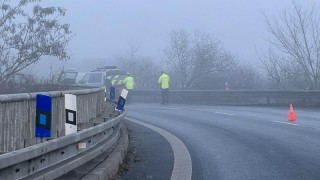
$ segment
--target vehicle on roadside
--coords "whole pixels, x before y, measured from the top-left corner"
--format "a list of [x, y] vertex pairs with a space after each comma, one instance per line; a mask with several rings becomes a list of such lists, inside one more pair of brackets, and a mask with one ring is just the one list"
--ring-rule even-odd
[[110, 80], [106, 78], [106, 76], [104, 72], [88, 72], [90, 73], [86, 73], [81, 81], [79, 81], [79, 84], [83, 86], [90, 87], [99, 87], [106, 86], [107, 88], [112, 86], [111, 82]]
[[91, 72], [101, 72], [105, 73], [106, 79], [108, 79], [110, 80], [112, 85], [116, 87], [121, 86], [122, 86], [122, 82], [126, 76], [126, 71], [120, 69], [115, 66], [103, 66], [105, 67], [101, 67], [94, 70]]
[[78, 75], [78, 71], [77, 71], [74, 69], [67, 69], [63, 71], [62, 74], [62, 84], [65, 85], [76, 85], [78, 84], [76, 80], [76, 79]]

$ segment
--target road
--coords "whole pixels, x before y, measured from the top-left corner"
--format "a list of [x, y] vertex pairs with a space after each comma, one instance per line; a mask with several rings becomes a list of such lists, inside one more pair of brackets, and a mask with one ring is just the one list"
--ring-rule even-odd
[[[297, 119], [294, 123], [288, 123], [289, 106], [285, 108], [229, 106], [206, 106], [174, 105], [164, 106], [156, 104], [133, 104], [127, 107], [128, 112], [127, 116], [134, 119], [153, 125], [167, 131], [180, 139], [187, 148], [190, 154], [192, 162], [192, 179], [228, 179], [274, 179], [286, 179], [290, 180], [299, 179], [320, 179], [320, 114], [319, 109], [294, 109]], [[154, 153], [153, 156], [165, 157], [166, 153]], [[135, 128], [147, 128], [129, 121], [129, 124], [134, 124]], [[160, 176], [153, 179], [163, 179]], [[164, 147], [159, 143], [159, 148]], [[142, 141], [144, 137], [140, 134]], [[172, 162], [174, 158], [170, 158]], [[168, 173], [172, 173], [171, 169]], [[172, 153], [168, 155], [173, 156]]]

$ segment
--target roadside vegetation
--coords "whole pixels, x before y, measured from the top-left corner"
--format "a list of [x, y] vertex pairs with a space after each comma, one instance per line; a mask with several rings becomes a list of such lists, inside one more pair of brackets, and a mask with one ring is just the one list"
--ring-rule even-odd
[[[171, 78], [171, 89], [192, 89], [215, 90], [264, 89], [309, 89], [316, 90], [320, 88], [320, 28], [318, 10], [314, 7], [303, 7], [294, 1], [292, 6], [284, 10], [281, 16], [271, 17], [262, 11], [261, 19], [265, 21], [266, 27], [269, 32], [267, 42], [270, 47], [263, 52], [257, 52], [258, 63], [252, 63], [248, 60], [239, 58], [228, 49], [214, 34], [201, 32], [190, 32], [184, 29], [176, 29], [168, 33], [168, 42], [166, 47], [161, 51], [159, 59], [145, 56], [140, 51], [140, 46], [136, 43], [130, 43], [129, 47], [125, 53], [117, 55], [110, 62], [118, 62], [114, 64], [130, 73], [135, 77], [137, 89], [158, 89], [157, 80], [162, 69], [167, 71]], [[73, 35], [70, 29], [70, 24], [62, 23], [61, 19], [66, 15], [66, 10], [60, 7], [41, 7], [41, 0], [21, 0], [17, 1], [1, 0], [0, 31], [0, 93], [13, 93], [37, 91], [49, 89], [54, 89], [61, 84], [63, 67], [57, 70], [50, 69], [46, 77], [37, 77], [31, 73], [26, 73], [25, 69], [49, 57], [56, 57], [57, 60], [64, 61], [70, 58], [67, 49]]]

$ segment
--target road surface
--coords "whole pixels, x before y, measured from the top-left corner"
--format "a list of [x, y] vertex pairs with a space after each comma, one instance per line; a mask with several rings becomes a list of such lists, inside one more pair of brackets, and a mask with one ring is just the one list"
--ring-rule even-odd
[[[185, 146], [190, 154], [192, 162], [192, 179], [218, 179], [247, 179], [281, 179], [296, 180], [307, 179], [320, 179], [320, 113], [319, 109], [294, 109], [297, 119], [294, 123], [288, 123], [289, 108], [255, 107], [227, 106], [208, 106], [174, 105], [165, 106], [158, 104], [133, 104], [127, 107], [128, 112], [127, 116], [132, 119], [155, 126], [170, 133], [179, 139]], [[164, 169], [162, 167], [163, 162], [147, 168], [158, 171], [158, 174], [154, 173], [147, 177], [154, 179], [169, 179], [175, 161], [173, 156], [179, 156], [179, 153], [157, 153], [157, 149], [164, 151], [168, 151], [170, 144], [165, 137], [161, 136], [155, 131], [149, 128], [128, 120], [129, 127], [135, 132], [135, 130], [142, 130], [154, 133], [153, 140], [158, 139], [159, 143], [154, 143], [147, 156], [156, 156], [156, 158], [170, 161]], [[147, 134], [140, 133], [137, 137], [143, 145], [153, 142], [152, 137]], [[131, 179], [135, 179], [134, 175], [134, 171], [140, 171], [136, 166], [136, 169], [130, 172], [132, 177]]]

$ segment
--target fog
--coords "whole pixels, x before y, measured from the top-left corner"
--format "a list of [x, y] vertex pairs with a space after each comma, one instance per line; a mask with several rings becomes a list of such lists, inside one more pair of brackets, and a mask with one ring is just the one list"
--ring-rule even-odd
[[[138, 54], [152, 58], [155, 61], [160, 62], [161, 57], [164, 48], [168, 47], [168, 33], [175, 29], [184, 29], [191, 32], [198, 31], [212, 34], [217, 39], [223, 43], [224, 47], [239, 57], [240, 60], [256, 63], [256, 52], [265, 50], [267, 48], [266, 39], [268, 38], [265, 23], [261, 11], [265, 11], [268, 16], [275, 17], [279, 15], [292, 4], [292, 0], [244, 0], [240, 1], [228, 0], [199, 0], [195, 1], [187, 0], [169, 0], [153, 1], [147, 0], [131, 1], [119, 0], [115, 1], [69, 0], [45, 0], [42, 2], [44, 6], [60, 6], [67, 9], [67, 14], [62, 20], [71, 24], [71, 28], [75, 35], [69, 46], [69, 51], [71, 55], [71, 59], [66, 62], [58, 62], [47, 58], [28, 70], [41, 73], [45, 72], [43, 66], [47, 68], [53, 66], [56, 68], [62, 66], [69, 68], [74, 67], [81, 70], [89, 70], [103, 63], [108, 64], [115, 56], [125, 53], [129, 48], [130, 42], [140, 46]], [[317, 4], [317, 0], [296, 1], [304, 6], [311, 6]]]

